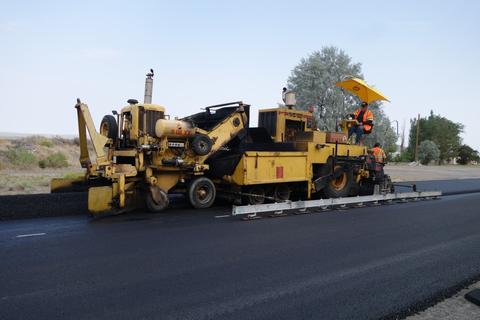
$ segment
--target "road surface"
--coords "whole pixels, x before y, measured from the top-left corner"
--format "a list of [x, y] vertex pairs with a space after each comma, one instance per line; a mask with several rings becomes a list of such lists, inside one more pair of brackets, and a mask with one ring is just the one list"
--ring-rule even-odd
[[245, 222], [223, 216], [229, 211], [223, 207], [206, 211], [178, 208], [167, 214], [142, 214], [113, 217], [92, 221], [82, 216], [76, 216], [10, 221], [0, 223], [0, 319], [51, 319], [55, 318], [96, 319], [373, 319], [407, 314], [409, 307], [427, 302], [460, 283], [480, 276], [480, 193], [444, 197], [438, 200], [301, 215]]

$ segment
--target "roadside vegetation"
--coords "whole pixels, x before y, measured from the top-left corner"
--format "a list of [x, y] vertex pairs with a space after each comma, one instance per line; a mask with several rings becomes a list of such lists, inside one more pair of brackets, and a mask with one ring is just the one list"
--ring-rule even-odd
[[69, 176], [76, 177], [83, 174], [78, 161], [79, 155], [78, 139], [68, 139], [61, 137], [52, 137], [32, 136], [21, 138], [6, 138], [0, 139], [0, 194], [37, 193], [49, 192], [49, 183], [52, 178]]
[[48, 156], [44, 159], [39, 160], [38, 163], [39, 167], [43, 169], [46, 168], [59, 168], [68, 167], [68, 162], [66, 156], [61, 152], [57, 152]]
[[417, 124], [419, 128], [419, 141], [418, 158], [421, 163], [425, 165], [432, 164], [456, 164], [465, 165], [470, 164], [474, 165], [479, 163], [480, 159], [478, 151], [465, 144], [462, 144], [461, 134], [464, 128], [463, 124], [454, 122], [440, 115], [435, 114], [431, 111], [429, 116], [410, 120], [411, 129], [408, 138], [409, 142], [407, 148], [392, 160], [402, 162], [410, 162], [415, 160], [417, 129]]

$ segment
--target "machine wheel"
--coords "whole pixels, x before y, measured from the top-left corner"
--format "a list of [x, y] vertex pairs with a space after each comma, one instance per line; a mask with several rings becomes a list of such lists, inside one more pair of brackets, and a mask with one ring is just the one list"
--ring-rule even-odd
[[188, 188], [188, 197], [191, 204], [194, 208], [208, 208], [214, 203], [216, 195], [216, 189], [214, 184], [209, 178], [205, 177], [201, 177], [196, 179], [192, 180]]
[[352, 184], [351, 190], [350, 188], [349, 196], [358, 196], [360, 192], [360, 185], [358, 183], [354, 182]]
[[253, 186], [249, 188], [248, 189], [248, 196], [246, 196], [246, 202], [251, 205], [263, 204], [265, 201], [265, 189], [261, 186]]
[[211, 151], [213, 144], [210, 138], [207, 136], [203, 134], [197, 134], [193, 139], [191, 146], [194, 152], [198, 155], [202, 156], [206, 155]]
[[167, 193], [159, 188], [160, 187], [152, 186], [149, 191], [146, 195], [146, 205], [148, 210], [155, 213], [160, 212], [167, 208], [169, 204], [169, 201]]
[[[345, 171], [341, 172], [337, 177], [330, 180], [323, 190], [324, 194], [329, 198], [334, 198], [345, 197], [349, 196], [352, 186], [353, 182], [353, 172], [351, 168], [350, 168]], [[339, 170], [343, 170], [341, 165], [337, 165], [335, 168], [335, 173]]]
[[288, 185], [283, 184], [279, 184], [275, 186], [274, 193], [274, 197], [276, 200], [285, 201], [290, 199], [291, 191], [291, 190]]
[[118, 125], [114, 116], [110, 115], [105, 115], [102, 120], [100, 126], [100, 134], [101, 134], [111, 139], [115, 142], [117, 137], [118, 131]]

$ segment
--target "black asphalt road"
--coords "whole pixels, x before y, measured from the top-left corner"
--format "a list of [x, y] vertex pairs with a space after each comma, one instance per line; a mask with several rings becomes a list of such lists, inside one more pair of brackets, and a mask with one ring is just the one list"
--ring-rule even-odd
[[113, 217], [93, 221], [77, 216], [10, 221], [0, 223], [0, 319], [51, 319], [55, 318], [106, 319], [373, 319], [404, 312], [411, 306], [433, 298], [462, 282], [480, 276], [480, 193], [445, 197], [437, 200], [301, 215], [244, 222], [234, 218], [223, 218], [229, 211], [223, 208], [200, 211], [179, 208], [167, 214], [141, 214]]

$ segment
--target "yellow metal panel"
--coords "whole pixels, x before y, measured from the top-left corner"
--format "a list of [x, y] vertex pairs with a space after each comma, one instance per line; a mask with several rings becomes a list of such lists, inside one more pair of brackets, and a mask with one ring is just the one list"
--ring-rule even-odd
[[237, 185], [242, 185], [289, 182], [306, 181], [310, 179], [310, 175], [307, 154], [302, 152], [247, 152], [237, 167], [233, 176], [233, 180]]
[[114, 150], [113, 152], [113, 156], [133, 157], [134, 157], [138, 154], [137, 149], [129, 149], [127, 150]]
[[89, 188], [88, 193], [88, 209], [92, 214], [96, 214], [112, 210], [113, 189], [112, 186], [103, 186], [99, 187], [93, 187]]
[[181, 172], [177, 172], [173, 171], [171, 172], [165, 171], [160, 172], [154, 173], [154, 175], [157, 179], [156, 185], [162, 189], [163, 191], [167, 192], [173, 187], [177, 184], [181, 176]]

